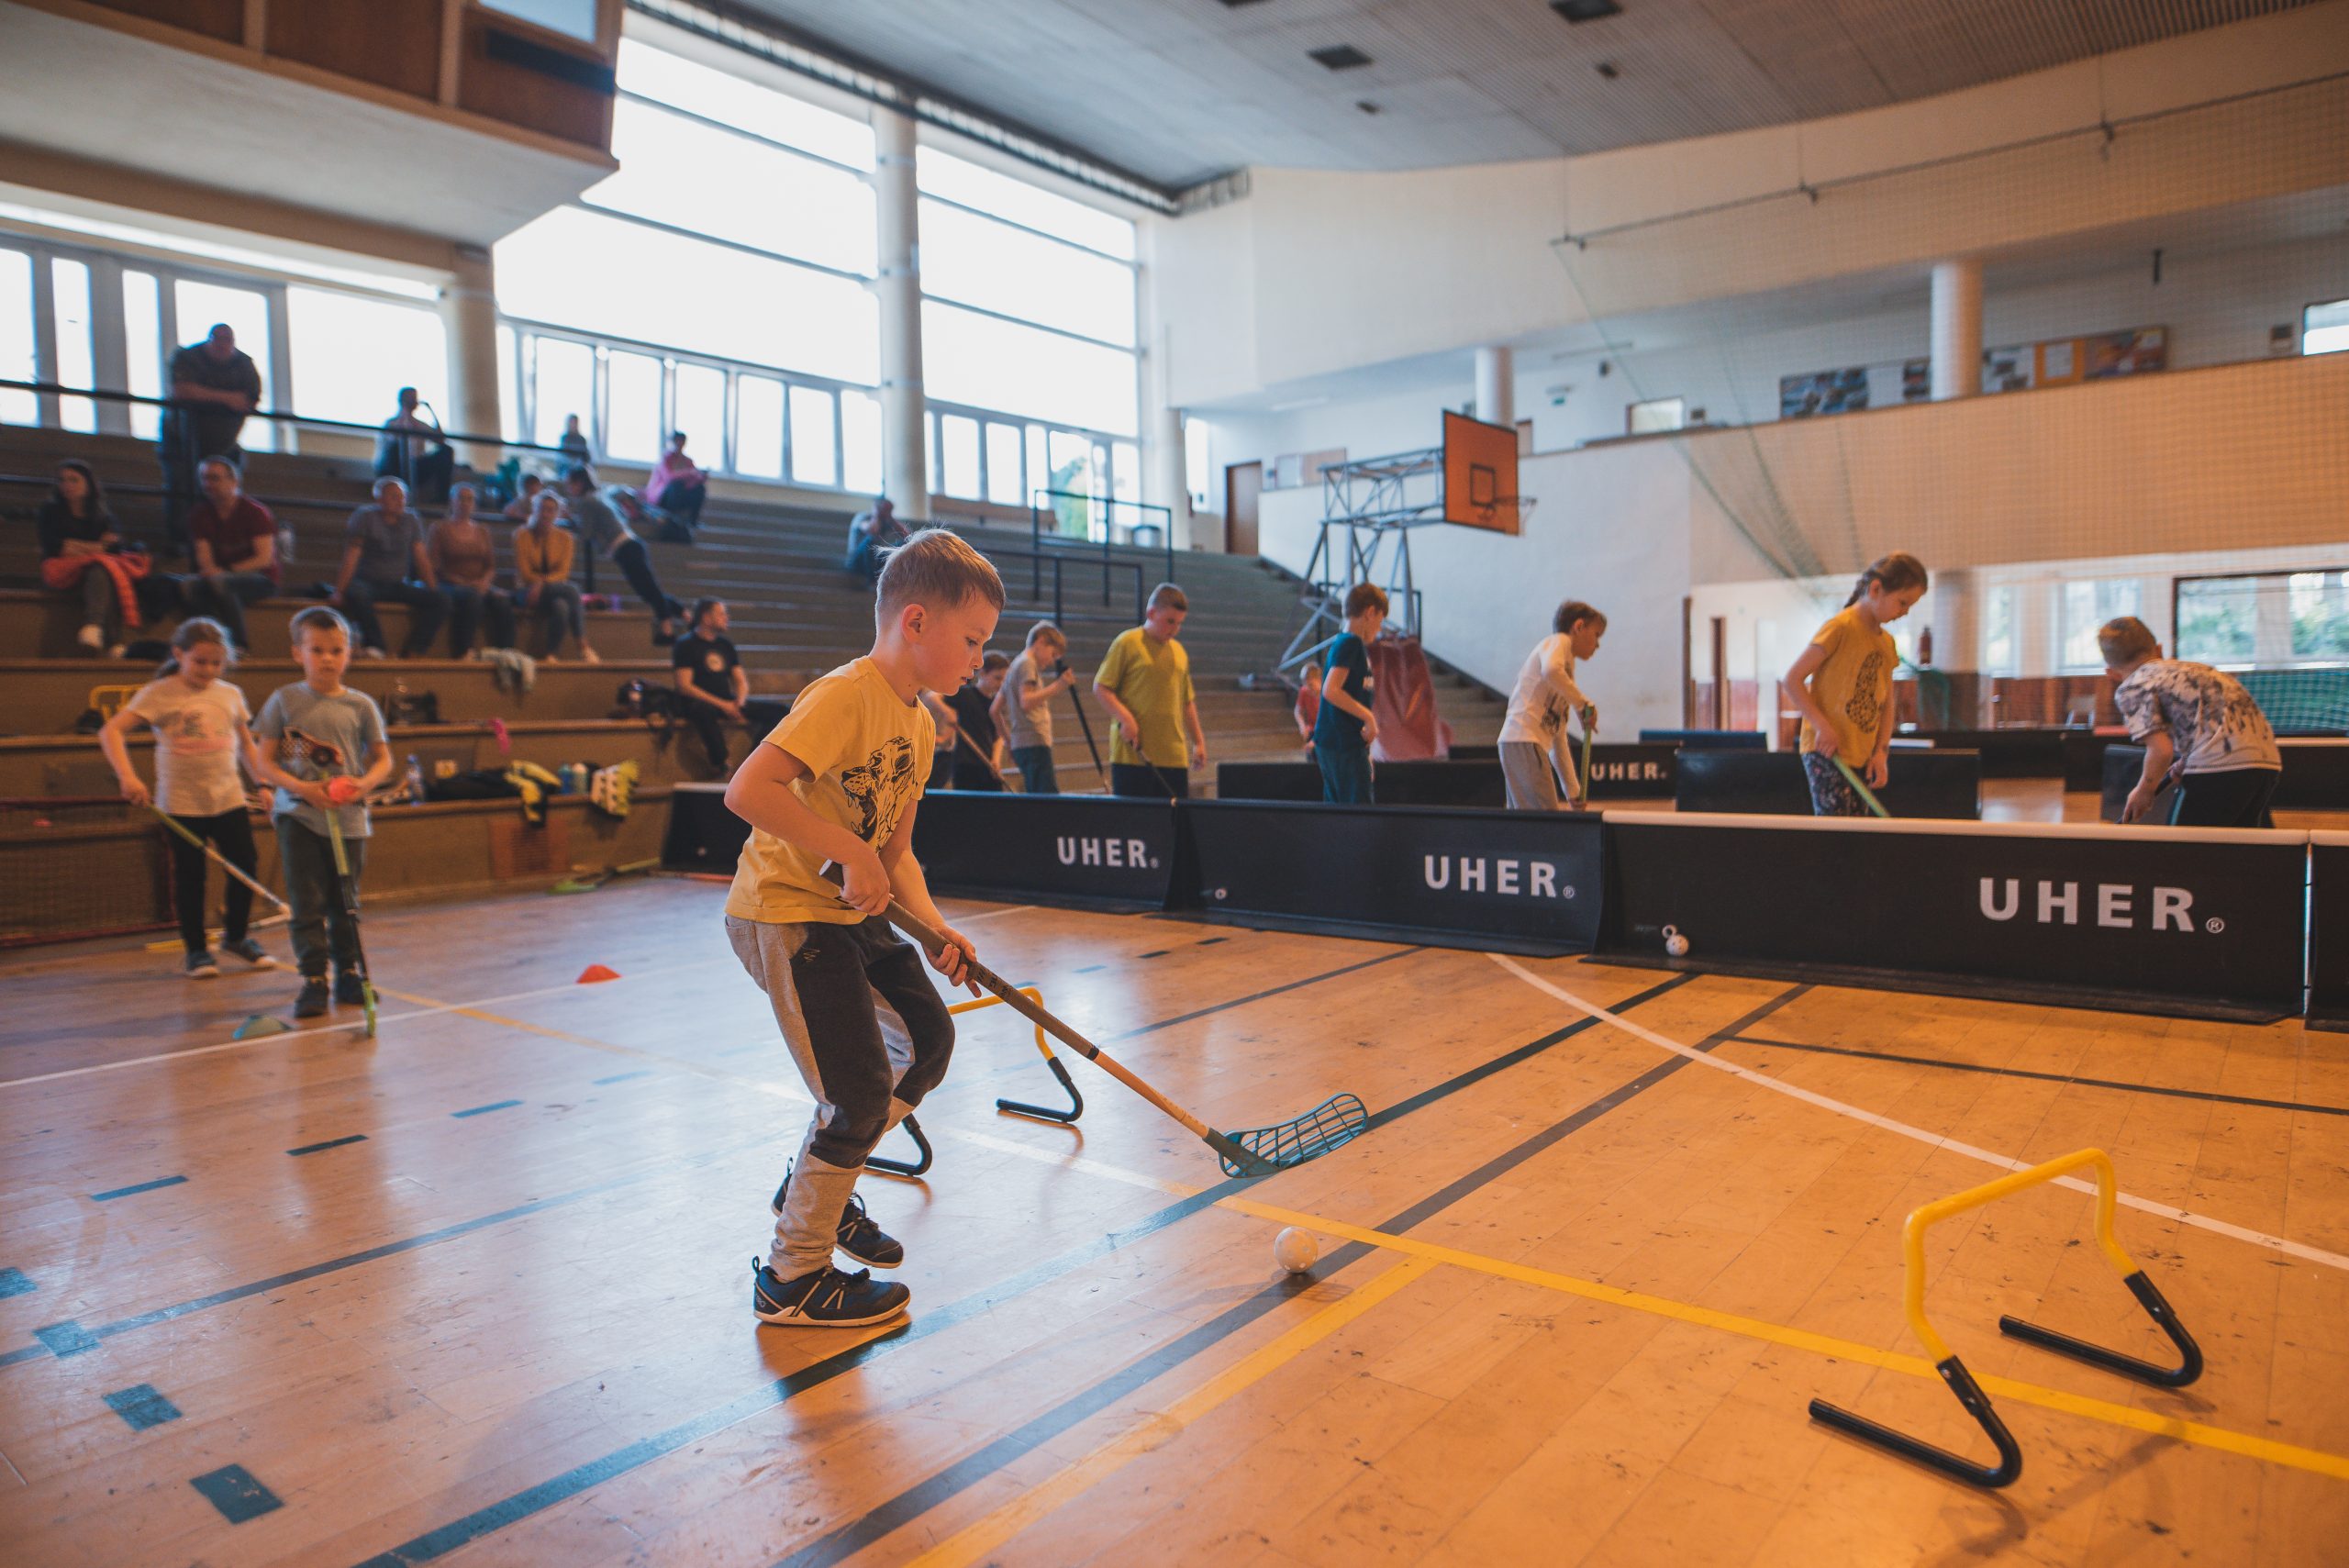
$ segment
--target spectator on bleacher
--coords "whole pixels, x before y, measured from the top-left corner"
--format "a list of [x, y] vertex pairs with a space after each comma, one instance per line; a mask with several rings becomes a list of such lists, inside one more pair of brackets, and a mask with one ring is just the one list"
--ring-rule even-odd
[[1113, 639], [1095, 676], [1093, 693], [1116, 720], [1112, 735], [1111, 793], [1141, 797], [1182, 798], [1188, 795], [1187, 763], [1204, 769], [1208, 755], [1186, 651], [1177, 639], [1187, 615], [1187, 597], [1172, 583], [1156, 585], [1148, 599], [1143, 625], [1122, 631]]
[[689, 631], [672, 647], [673, 667], [685, 717], [699, 738], [712, 767], [720, 777], [729, 771], [725, 721], [743, 719], [749, 683], [734, 643], [725, 635], [731, 619], [724, 601], [706, 596], [693, 606]]
[[566, 415], [564, 428], [559, 439], [558, 447], [567, 462], [576, 465], [592, 465], [594, 456], [587, 439], [581, 427], [579, 415], [574, 414]]
[[640, 538], [650, 537], [671, 542], [692, 543], [692, 535], [689, 529], [649, 506], [645, 496], [634, 487], [616, 484], [603, 486], [601, 494], [623, 524]]
[[183, 519], [197, 495], [196, 467], [205, 457], [226, 456], [241, 467], [244, 454], [238, 441], [246, 417], [258, 406], [262, 392], [261, 376], [252, 358], [237, 349], [233, 328], [223, 322], [213, 326], [203, 342], [182, 347], [173, 353], [169, 366], [170, 399], [160, 428], [159, 454], [165, 492], [163, 515], [167, 547], [173, 555], [184, 556], [187, 546]]
[[138, 628], [165, 606], [172, 580], [147, 581], [151, 562], [143, 553], [125, 552], [117, 520], [105, 503], [102, 486], [88, 463], [71, 458], [57, 465], [55, 485], [36, 517], [44, 588], [79, 597], [83, 619], [76, 638], [82, 649], [120, 657], [125, 627]]
[[530, 520], [514, 535], [515, 569], [520, 608], [540, 617], [544, 624], [545, 661], [555, 663], [566, 631], [578, 642], [581, 657], [590, 662], [601, 662], [586, 638], [581, 591], [570, 579], [574, 553], [574, 534], [558, 526], [562, 500], [552, 490], [542, 488], [537, 493]]
[[869, 584], [876, 583], [885, 558], [883, 551], [910, 537], [905, 526], [895, 518], [893, 502], [885, 495], [876, 498], [873, 506], [856, 515], [850, 523], [845, 569]]
[[566, 471], [562, 485], [567, 515], [591, 550], [600, 549], [618, 564], [654, 617], [653, 645], [671, 646], [676, 639], [684, 606], [665, 594], [653, 573], [646, 548], [605, 497], [597, 495], [593, 471], [583, 464]]
[[384, 658], [387, 651], [375, 606], [379, 600], [403, 604], [410, 609], [410, 629], [401, 657], [417, 658], [428, 651], [448, 610], [448, 596], [438, 582], [426, 550], [422, 520], [406, 506], [406, 489], [396, 478], [384, 477], [374, 481], [375, 504], [354, 510], [346, 527], [346, 546], [330, 604], [343, 610], [360, 632], [367, 657]]
[[421, 504], [438, 505], [449, 496], [456, 454], [448, 443], [435, 417], [419, 413], [420, 400], [416, 388], [407, 385], [397, 390], [398, 412], [384, 424], [377, 439], [373, 468], [376, 477], [397, 477], [409, 485]]
[[535, 515], [537, 499], [546, 485], [540, 474], [531, 471], [524, 471], [519, 473], [517, 483], [517, 495], [503, 508], [503, 517], [518, 523], [527, 523]]
[[198, 472], [203, 497], [187, 516], [196, 575], [188, 587], [191, 606], [197, 614], [211, 617], [227, 628], [238, 651], [250, 651], [244, 607], [276, 595], [280, 588], [281, 570], [277, 556], [278, 525], [267, 508], [241, 493], [239, 473], [227, 458], [206, 458]]
[[668, 447], [655, 464], [644, 490], [644, 501], [687, 529], [687, 543], [692, 530], [696, 528], [707, 496], [707, 474], [685, 455], [687, 435], [681, 430], [671, 433]]
[[471, 484], [459, 484], [451, 493], [448, 515], [430, 528], [427, 550], [435, 575], [450, 600], [451, 655], [461, 658], [474, 658], [474, 632], [486, 621], [488, 647], [506, 650], [515, 644], [516, 614], [512, 597], [495, 585], [495, 543], [491, 532], [474, 517], [475, 491]]

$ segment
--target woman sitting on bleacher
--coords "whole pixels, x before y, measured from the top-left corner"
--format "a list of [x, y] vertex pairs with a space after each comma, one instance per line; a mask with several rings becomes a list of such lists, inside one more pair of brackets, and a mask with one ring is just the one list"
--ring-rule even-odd
[[581, 657], [589, 662], [601, 662], [586, 638], [581, 589], [568, 580], [573, 567], [575, 535], [557, 524], [562, 500], [551, 488], [539, 491], [529, 520], [514, 535], [515, 575], [520, 606], [544, 622], [545, 662], [555, 662], [567, 628], [579, 643]]
[[36, 517], [44, 588], [78, 596], [84, 618], [76, 638], [83, 650], [122, 657], [125, 627], [139, 628], [161, 609], [173, 584], [167, 577], [146, 583], [150, 561], [144, 553], [125, 553], [117, 522], [105, 503], [102, 487], [88, 463], [69, 458], [57, 466], [55, 486]]
[[495, 552], [494, 537], [474, 516], [475, 492], [471, 484], [459, 484], [451, 491], [447, 516], [430, 528], [427, 550], [436, 576], [449, 595], [451, 606], [451, 653], [459, 658], [474, 658], [474, 634], [485, 617], [489, 648], [510, 649], [515, 643], [515, 612], [513, 599], [495, 584]]

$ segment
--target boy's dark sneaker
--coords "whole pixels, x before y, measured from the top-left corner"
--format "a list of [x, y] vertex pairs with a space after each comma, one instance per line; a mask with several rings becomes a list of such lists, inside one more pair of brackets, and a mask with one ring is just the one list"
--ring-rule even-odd
[[295, 1005], [294, 1015], [296, 1018], [317, 1018], [325, 1015], [328, 1011], [329, 995], [328, 985], [324, 976], [306, 976]]
[[366, 1002], [365, 983], [356, 971], [345, 970], [337, 973], [334, 984], [334, 1000], [340, 1004], [361, 1006]]
[[224, 942], [222, 951], [241, 960], [253, 968], [272, 968], [276, 966], [276, 960], [254, 939], [249, 936], [236, 942]]
[[[836, 1246], [851, 1258], [872, 1268], [890, 1270], [899, 1267], [904, 1260], [904, 1247], [871, 1219], [861, 1195], [852, 1194], [844, 1209], [837, 1232]], [[788, 1174], [772, 1200], [771, 1210], [779, 1218], [783, 1211], [789, 1181]]]
[[186, 954], [184, 975], [191, 980], [211, 979], [219, 977], [219, 969], [213, 954], [207, 950]]
[[867, 1270], [850, 1273], [829, 1266], [785, 1282], [760, 1260], [753, 1259], [753, 1311], [760, 1321], [788, 1326], [853, 1328], [883, 1323], [906, 1312], [911, 1293], [901, 1284], [874, 1282]]

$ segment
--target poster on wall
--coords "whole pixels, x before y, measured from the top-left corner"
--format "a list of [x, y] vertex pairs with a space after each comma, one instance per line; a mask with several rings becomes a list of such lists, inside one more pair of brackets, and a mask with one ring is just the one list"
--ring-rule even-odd
[[1988, 350], [1985, 351], [1982, 391], [1988, 394], [2027, 389], [2035, 384], [2037, 354], [2035, 345], [2017, 345]]
[[1914, 403], [1931, 400], [1930, 359], [1920, 357], [1902, 361], [1900, 367], [1900, 395], [1902, 403]]
[[1852, 367], [1838, 370], [1782, 376], [1780, 418], [1798, 418], [1865, 409], [1870, 406], [1867, 367]]
[[2090, 380], [2165, 370], [2166, 366], [2166, 328], [2162, 327], [2148, 327], [2100, 334], [2085, 339], [2083, 375]]

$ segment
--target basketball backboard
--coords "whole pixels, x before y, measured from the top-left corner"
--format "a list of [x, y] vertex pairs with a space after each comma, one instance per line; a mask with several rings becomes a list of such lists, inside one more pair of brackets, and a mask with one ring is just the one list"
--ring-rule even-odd
[[1520, 530], [1520, 508], [1518, 484], [1518, 432], [1513, 428], [1486, 423], [1446, 410], [1442, 421], [1442, 520], [1513, 535]]

